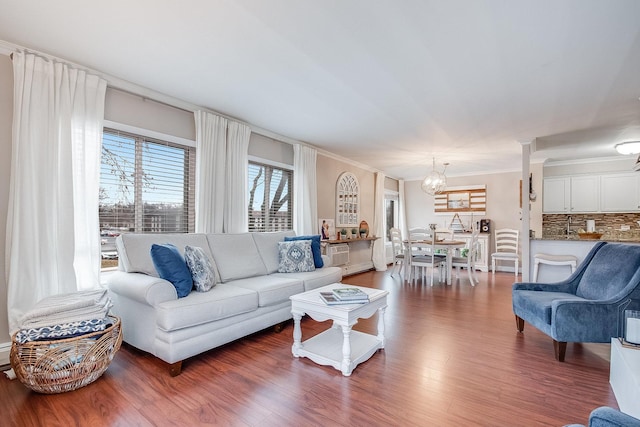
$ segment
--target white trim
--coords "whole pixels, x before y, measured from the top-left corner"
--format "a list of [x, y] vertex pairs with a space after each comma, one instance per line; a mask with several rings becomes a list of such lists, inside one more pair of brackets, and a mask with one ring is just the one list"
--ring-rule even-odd
[[9, 365], [10, 363], [10, 354], [11, 344], [10, 342], [6, 342], [4, 343], [0, 343], [0, 365]]
[[271, 160], [252, 155], [249, 155], [247, 160], [279, 168], [293, 171], [294, 169], [293, 165], [291, 165]]
[[543, 167], [561, 166], [581, 164], [586, 164], [606, 162], [613, 161], [623, 161], [628, 160], [635, 157], [635, 155], [624, 155], [626, 156], [619, 155], [621, 156], [611, 157], [596, 158], [584, 159], [566, 160], [558, 161], [549, 161], [544, 163]]
[[102, 126], [124, 132], [135, 134], [173, 143], [196, 148], [196, 142], [188, 139], [159, 132], [137, 127], [108, 120], [104, 120]]

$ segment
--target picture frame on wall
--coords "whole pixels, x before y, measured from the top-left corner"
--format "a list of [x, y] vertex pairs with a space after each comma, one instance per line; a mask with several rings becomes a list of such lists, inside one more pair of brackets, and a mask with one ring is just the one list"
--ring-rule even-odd
[[334, 219], [319, 219], [319, 233], [321, 237], [321, 240], [330, 240], [336, 238], [336, 234], [335, 223]]

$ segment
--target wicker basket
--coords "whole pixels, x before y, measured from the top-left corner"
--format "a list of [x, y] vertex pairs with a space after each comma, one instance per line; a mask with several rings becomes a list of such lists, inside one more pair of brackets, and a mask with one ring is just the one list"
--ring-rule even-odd
[[51, 394], [75, 390], [91, 383], [101, 376], [108, 367], [122, 342], [122, 333], [120, 319], [114, 316], [110, 316], [114, 321], [113, 325], [103, 331], [99, 331], [80, 336], [65, 339], [46, 341], [33, 341], [22, 344], [15, 342], [15, 333], [12, 339], [12, 345], [10, 355], [10, 362], [18, 379], [27, 387], [37, 392]]

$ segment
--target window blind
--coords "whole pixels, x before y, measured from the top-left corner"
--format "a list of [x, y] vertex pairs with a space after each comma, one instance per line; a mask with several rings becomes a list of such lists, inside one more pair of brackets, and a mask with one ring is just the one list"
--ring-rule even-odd
[[193, 232], [195, 227], [195, 148], [110, 129], [104, 129], [103, 136], [99, 210], [101, 235], [116, 235], [122, 232], [155, 233], [180, 233]]
[[290, 170], [256, 162], [250, 161], [248, 168], [248, 182], [249, 190], [248, 215], [249, 231], [263, 232], [289, 230], [293, 229], [292, 192], [293, 172]]

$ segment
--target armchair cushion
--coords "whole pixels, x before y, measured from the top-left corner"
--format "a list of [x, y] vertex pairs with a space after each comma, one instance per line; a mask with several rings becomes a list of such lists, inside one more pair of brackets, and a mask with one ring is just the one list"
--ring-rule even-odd
[[514, 306], [518, 306], [520, 310], [530, 313], [530, 317], [540, 320], [533, 325], [540, 329], [547, 329], [551, 325], [552, 311], [552, 302], [559, 300], [573, 300], [583, 301], [585, 300], [569, 293], [555, 292], [542, 292], [530, 290], [524, 290], [522, 291], [513, 293], [513, 302]]

